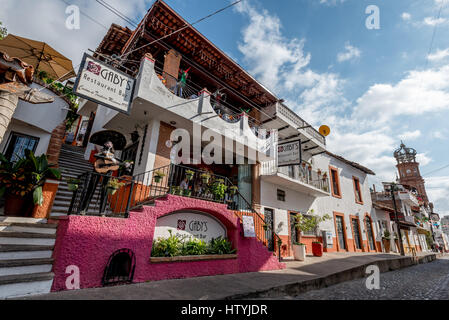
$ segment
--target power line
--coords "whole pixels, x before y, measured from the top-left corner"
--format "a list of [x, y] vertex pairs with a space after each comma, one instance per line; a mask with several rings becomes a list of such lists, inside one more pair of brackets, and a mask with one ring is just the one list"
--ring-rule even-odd
[[449, 163], [448, 165], [446, 165], [442, 167], [429, 172], [428, 173], [424, 175], [424, 177], [428, 176], [432, 174], [440, 171], [449, 167]]
[[166, 38], [171, 36], [174, 34], [178, 33], [183, 30], [189, 27], [193, 27], [194, 25], [199, 23], [223, 11], [243, 1], [244, 0], [238, 0], [225, 7], [218, 10], [196, 21], [191, 24], [187, 23], [185, 26], [167, 35], [162, 37], [142, 46], [131, 51], [121, 56], [122, 58], [127, 56], [132, 53], [146, 47]]
[[116, 15], [122, 19], [127, 22], [132, 26], [136, 28], [137, 28], [138, 24], [130, 18], [125, 15], [120, 11], [114, 7], [103, 0], [96, 0], [97, 4], [98, 3]]
[[[107, 30], [108, 30], [108, 28], [90, 16], [81, 10], [80, 9], [80, 13], [86, 17], [93, 22]], [[64, 0], [60, 0], [68, 6], [73, 5]]]

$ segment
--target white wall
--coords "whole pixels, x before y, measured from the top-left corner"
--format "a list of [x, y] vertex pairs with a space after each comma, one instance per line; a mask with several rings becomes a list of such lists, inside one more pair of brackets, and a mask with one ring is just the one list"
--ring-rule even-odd
[[17, 120], [13, 119], [8, 127], [5, 135], [0, 146], [0, 152], [5, 153], [7, 145], [11, 132], [15, 132], [36, 137], [40, 139], [34, 154], [38, 156], [47, 152], [47, 151], [51, 136], [51, 134], [41, 129], [22, 122]]

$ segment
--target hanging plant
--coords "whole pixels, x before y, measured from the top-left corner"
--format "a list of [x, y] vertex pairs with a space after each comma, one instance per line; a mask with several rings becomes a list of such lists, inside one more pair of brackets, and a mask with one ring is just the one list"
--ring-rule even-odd
[[203, 173], [199, 176], [201, 177], [202, 181], [204, 184], [208, 184], [211, 177], [209, 173]]
[[185, 175], [188, 181], [191, 181], [192, 180], [194, 175], [194, 171], [190, 170], [186, 170]]
[[230, 186], [229, 188], [230, 192], [231, 195], [235, 195], [237, 192], [238, 191], [238, 187], [233, 185], [234, 186]]
[[153, 178], [156, 183], [160, 183], [163, 177], [165, 177], [165, 174], [163, 172], [157, 171], [154, 173], [154, 177]]

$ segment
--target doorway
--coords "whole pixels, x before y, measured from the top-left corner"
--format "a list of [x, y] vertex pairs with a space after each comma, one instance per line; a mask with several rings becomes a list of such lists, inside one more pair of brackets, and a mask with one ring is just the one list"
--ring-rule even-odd
[[369, 245], [369, 249], [373, 251], [376, 251], [375, 243], [374, 239], [374, 235], [372, 225], [371, 220], [367, 215], [365, 218], [365, 222], [366, 232], [368, 240]]
[[338, 243], [338, 250], [342, 250], [347, 251], [347, 248], [346, 241], [347, 243], [345, 229], [344, 216], [342, 215], [335, 215], [335, 219], [336, 231]]
[[359, 219], [357, 218], [351, 218], [352, 226], [354, 241], [355, 250], [362, 250], [362, 243], [361, 239], [360, 228]]
[[273, 209], [265, 208], [264, 211], [264, 215], [265, 223], [267, 226], [266, 233], [267, 247], [269, 251], [274, 251], [274, 238], [273, 234], [274, 226], [274, 211]]

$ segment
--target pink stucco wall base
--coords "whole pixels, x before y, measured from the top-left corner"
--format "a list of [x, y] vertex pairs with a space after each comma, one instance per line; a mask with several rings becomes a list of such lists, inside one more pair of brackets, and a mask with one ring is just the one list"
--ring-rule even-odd
[[[109, 258], [116, 250], [125, 248], [133, 251], [136, 258], [136, 265], [133, 282], [140, 282], [203, 276], [273, 270], [285, 268], [285, 264], [279, 263], [277, 257], [255, 238], [244, 238], [242, 226], [239, 220], [232, 211], [227, 210], [225, 205], [194, 199], [169, 195], [165, 199], [157, 200], [154, 207], [149, 206], [138, 212], [131, 212], [128, 219], [82, 216], [69, 216], [59, 222], [54, 252], [54, 261], [53, 271], [55, 275], [52, 291], [66, 290], [65, 281], [70, 274], [66, 274], [66, 268], [71, 265], [79, 266], [80, 273], [80, 288], [100, 287], [104, 271]], [[211, 214], [223, 223], [227, 229], [228, 238], [237, 250], [238, 258], [221, 260], [186, 262], [161, 263], [153, 264], [149, 262], [150, 258], [154, 232], [157, 218], [173, 212], [188, 209], [197, 210]]]

